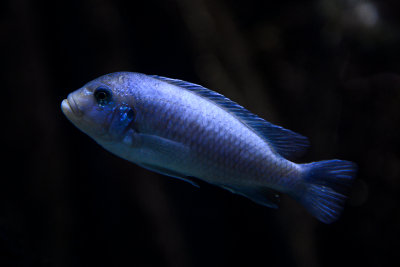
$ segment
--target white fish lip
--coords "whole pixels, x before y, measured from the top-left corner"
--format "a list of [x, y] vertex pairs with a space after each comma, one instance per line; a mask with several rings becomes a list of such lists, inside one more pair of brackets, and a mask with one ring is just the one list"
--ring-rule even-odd
[[79, 108], [76, 102], [70, 93], [67, 98], [62, 101], [62, 105], [61, 106], [64, 113], [71, 113], [75, 115], [76, 117], [80, 117], [84, 114], [83, 113]]

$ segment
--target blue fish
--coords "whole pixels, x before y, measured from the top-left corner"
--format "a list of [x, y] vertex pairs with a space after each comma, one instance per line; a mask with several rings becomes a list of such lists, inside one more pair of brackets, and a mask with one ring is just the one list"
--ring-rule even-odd
[[71, 122], [107, 150], [118, 156], [145, 168], [165, 175], [184, 180], [196, 185], [196, 178], [249, 198], [259, 204], [273, 208], [278, 207], [280, 193], [287, 194], [302, 204], [311, 214], [324, 223], [331, 223], [337, 220], [342, 210], [346, 195], [356, 172], [355, 163], [336, 159], [303, 164], [293, 163], [290, 159], [301, 154], [308, 146], [307, 138], [281, 127], [268, 122], [220, 94], [196, 84], [169, 78], [130, 72], [118, 72], [102, 76], [88, 83], [81, 88], [69, 94], [67, 99], [61, 102], [62, 111]]

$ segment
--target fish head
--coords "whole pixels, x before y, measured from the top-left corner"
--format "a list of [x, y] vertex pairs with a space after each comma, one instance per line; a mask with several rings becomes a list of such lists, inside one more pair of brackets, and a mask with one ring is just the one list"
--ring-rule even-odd
[[123, 73], [115, 73], [102, 76], [88, 83], [81, 88], [69, 94], [67, 98], [62, 101], [61, 108], [66, 117], [79, 129], [100, 143], [113, 142], [121, 141], [130, 132], [134, 129], [135, 111], [134, 106], [134, 97], [127, 93], [127, 76]]

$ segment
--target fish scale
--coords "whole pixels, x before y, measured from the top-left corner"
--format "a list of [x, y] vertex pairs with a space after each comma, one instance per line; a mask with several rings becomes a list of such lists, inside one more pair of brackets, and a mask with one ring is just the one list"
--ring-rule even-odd
[[[221, 179], [221, 183], [225, 183], [236, 178], [242, 182], [244, 178], [249, 183], [256, 182], [260, 180], [264, 165], [259, 163], [264, 161], [268, 162], [267, 153], [260, 153], [261, 144], [257, 144], [259, 149], [255, 150], [256, 144], [246, 141], [249, 140], [242, 136], [244, 136], [247, 129], [243, 128], [243, 134], [238, 134], [234, 135], [222, 128], [210, 128], [214, 131], [202, 133], [208, 137], [209, 148], [203, 156], [206, 160], [198, 165], [203, 168], [212, 162], [215, 166], [220, 167], [218, 172], [211, 169], [208, 175], [213, 182], [219, 182], [218, 179]], [[232, 168], [229, 167], [230, 162], [237, 162], [238, 164]], [[192, 140], [196, 142], [196, 136], [190, 132], [188, 136], [193, 136]], [[206, 116], [213, 113], [211, 109], [208, 114], [204, 114], [205, 118]], [[208, 119], [210, 125], [214, 122], [210, 119]], [[218, 125], [222, 125], [218, 121], [214, 121]], [[202, 144], [194, 142], [198, 146], [202, 146]], [[261, 154], [265, 157], [260, 157], [256, 154]], [[251, 153], [250, 151], [256, 151], [255, 153]], [[244, 151], [244, 153], [239, 152]]]
[[62, 103], [62, 110], [70, 121], [106, 149], [116, 155], [150, 170], [172, 177], [187, 181], [195, 185], [197, 178], [246, 197], [261, 205], [274, 208], [278, 207], [280, 193], [286, 193], [305, 206], [308, 211], [323, 223], [330, 223], [337, 220], [342, 210], [347, 191], [356, 173], [356, 164], [342, 160], [328, 160], [303, 164], [294, 163], [290, 159], [303, 153], [308, 145], [307, 138], [262, 119], [226, 97], [199, 85], [165, 77], [128, 72], [119, 72], [102, 76], [88, 83], [68, 96]]

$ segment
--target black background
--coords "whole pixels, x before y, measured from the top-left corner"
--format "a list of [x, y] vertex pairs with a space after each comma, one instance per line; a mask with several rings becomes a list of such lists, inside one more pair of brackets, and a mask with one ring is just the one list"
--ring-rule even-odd
[[[84, 0], [80, 1], [48, 1], [8, 0], [0, 3], [2, 127], [2, 174], [0, 180], [0, 266], [344, 266], [385, 266], [398, 261], [400, 216], [398, 196], [400, 192], [399, 116], [400, 90], [400, 4], [398, 0], [372, 1], [329, 0], [299, 1], [158, 0], [140, 1]], [[133, 71], [182, 79], [201, 84], [223, 94], [270, 121], [309, 137], [311, 144], [309, 151], [298, 162], [337, 158], [355, 161], [359, 167], [358, 177], [341, 218], [334, 224], [326, 225], [316, 221], [300, 205], [284, 196], [279, 210], [267, 209], [219, 188], [202, 183], [200, 188], [147, 171], [111, 155], [72, 125], [62, 114], [60, 104], [67, 94], [101, 75], [115, 71]]]

